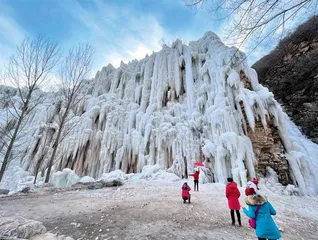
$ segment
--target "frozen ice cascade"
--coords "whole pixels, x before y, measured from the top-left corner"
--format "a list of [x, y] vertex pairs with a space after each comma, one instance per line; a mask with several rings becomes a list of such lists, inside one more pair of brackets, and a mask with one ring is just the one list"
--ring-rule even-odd
[[[64, 131], [68, 133], [59, 147], [54, 168], [58, 170], [65, 168], [73, 169], [80, 176], [89, 176], [97, 179], [104, 173], [119, 169], [126, 173], [140, 172], [144, 166], [157, 164], [180, 177], [185, 174], [185, 169], [192, 173], [194, 161], [208, 161], [215, 181], [224, 183], [229, 175], [243, 187], [248, 182], [247, 176], [252, 177], [256, 176], [255, 167], [257, 163], [250, 138], [246, 134], [247, 128], [254, 129], [256, 121], [260, 121], [265, 130], [271, 118], [277, 128], [285, 149], [285, 154], [289, 164], [294, 183], [303, 195], [318, 195], [318, 146], [304, 137], [284, 112], [268, 89], [259, 84], [256, 72], [248, 66], [245, 54], [232, 47], [226, 47], [215, 33], [208, 32], [200, 39], [184, 45], [181, 40], [176, 40], [170, 47], [166, 46], [160, 51], [139, 61], [133, 60], [127, 64], [123, 63], [116, 70], [111, 64], [96, 73], [95, 78], [87, 82], [81, 101], [72, 112], [72, 116]], [[5, 185], [7, 181], [14, 181], [13, 172], [22, 170], [35, 174], [35, 167], [41, 158], [45, 160], [40, 163], [40, 171], [45, 170], [51, 149], [52, 138], [48, 137], [47, 129], [54, 129], [58, 113], [63, 112], [63, 105], [59, 107], [55, 102], [54, 93], [49, 93], [45, 102], [37, 107], [28, 119], [22, 135], [16, 144], [15, 157], [11, 162], [2, 184]], [[250, 82], [251, 88], [245, 88], [240, 76], [242, 71]], [[0, 124], [5, 124], [4, 108], [0, 113]]]

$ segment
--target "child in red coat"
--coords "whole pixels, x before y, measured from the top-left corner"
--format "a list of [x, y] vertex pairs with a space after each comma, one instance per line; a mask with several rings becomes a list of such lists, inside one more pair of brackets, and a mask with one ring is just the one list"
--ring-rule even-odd
[[197, 169], [194, 174], [189, 174], [189, 176], [193, 176], [194, 178], [194, 191], [199, 191], [199, 176], [200, 172], [199, 169]]
[[239, 201], [240, 193], [238, 189], [237, 185], [233, 180], [232, 178], [227, 178], [228, 183], [226, 187], [226, 196], [228, 200], [228, 205], [230, 209], [230, 212], [232, 221], [232, 225], [235, 226], [235, 224], [234, 209], [236, 212], [237, 217], [238, 221], [240, 227], [241, 225], [241, 218], [239, 210], [240, 210], [240, 205]]
[[247, 196], [257, 194], [258, 194], [259, 187], [258, 186], [258, 180], [256, 178], [252, 178], [254, 179], [252, 180], [248, 182], [247, 181], [247, 186], [245, 190], [246, 197]]
[[182, 187], [182, 198], [184, 201], [185, 204], [187, 199], [188, 201], [189, 199], [189, 204], [191, 203], [190, 201], [191, 197], [190, 193], [189, 193], [191, 189], [186, 182], [185, 182]]

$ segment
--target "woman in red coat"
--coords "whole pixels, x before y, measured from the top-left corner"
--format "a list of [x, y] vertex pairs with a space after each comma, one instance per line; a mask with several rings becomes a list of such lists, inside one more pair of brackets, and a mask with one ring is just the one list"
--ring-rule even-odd
[[237, 217], [238, 221], [240, 227], [241, 225], [240, 209], [239, 196], [240, 198], [240, 193], [238, 189], [237, 185], [233, 180], [232, 178], [227, 178], [228, 183], [226, 187], [226, 196], [228, 200], [228, 205], [230, 209], [230, 212], [232, 221], [232, 225], [235, 226], [235, 222], [234, 211], [235, 209]]
[[194, 191], [199, 191], [199, 176], [200, 172], [199, 169], [197, 169], [194, 174], [189, 174], [189, 176], [193, 176], [194, 178]]
[[186, 182], [185, 182], [182, 187], [182, 198], [184, 201], [185, 204], [187, 199], [188, 201], [189, 199], [189, 204], [191, 203], [190, 201], [191, 197], [190, 193], [189, 193], [191, 189]]

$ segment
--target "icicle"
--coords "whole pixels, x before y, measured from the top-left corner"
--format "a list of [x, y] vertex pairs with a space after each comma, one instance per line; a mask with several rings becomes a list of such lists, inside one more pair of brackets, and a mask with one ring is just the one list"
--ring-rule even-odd
[[186, 71], [186, 88], [187, 98], [188, 112], [189, 116], [191, 116], [193, 112], [193, 101], [194, 103], [193, 96], [193, 84], [192, 65], [192, 59], [191, 55], [189, 51], [191, 50], [187, 49], [185, 57]]
[[[55, 168], [62, 168], [72, 166], [78, 175], [88, 175], [98, 179], [103, 173], [116, 169], [132, 172], [141, 171], [144, 166], [150, 164], [158, 164], [181, 177], [185, 175], [185, 170], [192, 171], [194, 161], [201, 161], [203, 157], [211, 159], [210, 165], [217, 182], [225, 183], [227, 177], [231, 175], [243, 187], [246, 183], [246, 169], [249, 176], [255, 176], [255, 160], [252, 143], [247, 135], [250, 128], [254, 129], [259, 120], [266, 131], [269, 120], [278, 130], [284, 146], [292, 175], [302, 194], [318, 195], [318, 164], [315, 158], [318, 154], [318, 147], [303, 136], [283, 111], [270, 91], [258, 83], [256, 72], [248, 66], [244, 53], [224, 45], [216, 34], [208, 31], [202, 38], [187, 45], [178, 40], [173, 43], [171, 48], [167, 47], [140, 61], [135, 60], [126, 64], [122, 63], [117, 69], [110, 65], [100, 70], [83, 91], [83, 97], [72, 110], [63, 133], [67, 133], [57, 153]], [[47, 144], [43, 142], [47, 135], [38, 130], [44, 127], [57, 130], [59, 117], [66, 110], [54, 103], [57, 93], [51, 93], [43, 104], [36, 106], [35, 110], [24, 123], [27, 128], [16, 144], [20, 148], [12, 153], [16, 156], [12, 164], [33, 171], [43, 149], [49, 149], [55, 136], [51, 137]], [[252, 86], [246, 89], [239, 75], [242, 70]], [[0, 122], [1, 128], [7, 121], [4, 108], [0, 107]], [[0, 85], [0, 97], [4, 98], [4, 91]], [[46, 167], [42, 163], [41, 172]], [[18, 100], [14, 105], [21, 106]], [[14, 98], [17, 93], [12, 91]]]

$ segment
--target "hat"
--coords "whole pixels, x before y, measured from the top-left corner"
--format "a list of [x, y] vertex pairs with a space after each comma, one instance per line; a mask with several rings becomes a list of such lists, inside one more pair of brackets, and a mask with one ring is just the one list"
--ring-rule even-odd
[[247, 196], [256, 194], [255, 190], [253, 190], [255, 189], [251, 187], [247, 187], [245, 190], [245, 195]]
[[252, 182], [256, 185], [258, 185], [258, 180], [255, 178], [253, 178]]
[[228, 183], [229, 182], [233, 182], [233, 178], [229, 178], [231, 177], [227, 178]]

